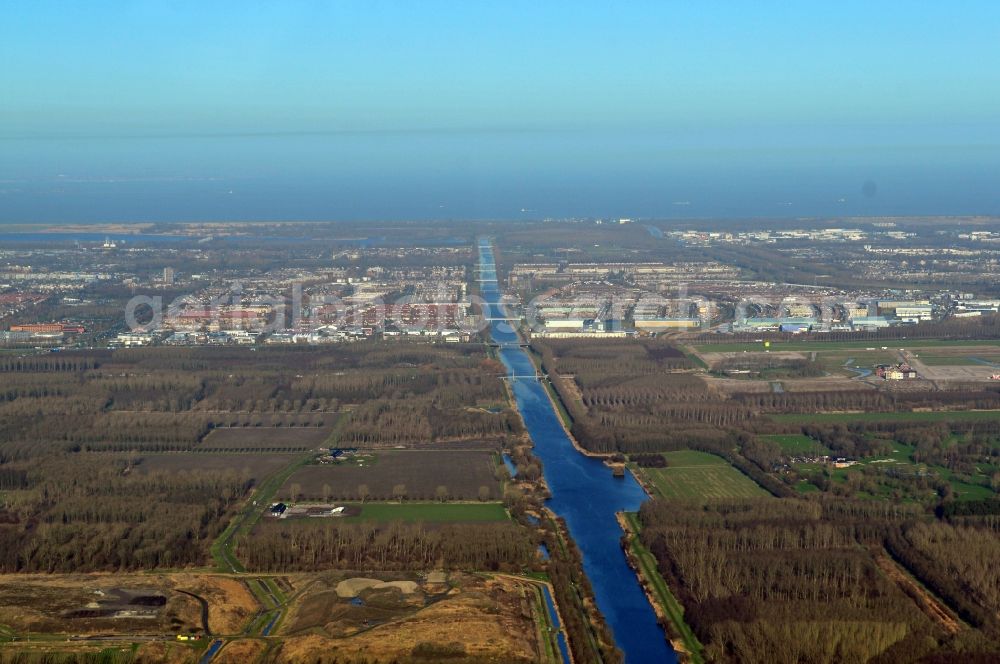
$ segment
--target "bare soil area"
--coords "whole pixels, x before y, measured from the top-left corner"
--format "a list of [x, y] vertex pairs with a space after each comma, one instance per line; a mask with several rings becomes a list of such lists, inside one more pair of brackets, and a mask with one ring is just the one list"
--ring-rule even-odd
[[159, 575], [143, 574], [0, 575], [0, 624], [6, 625], [16, 633], [37, 632], [82, 635], [106, 633], [121, 634], [155, 634], [196, 633], [202, 631], [201, 605], [194, 597], [177, 591], [184, 590], [204, 598], [209, 605], [209, 626], [214, 633], [236, 633], [257, 607], [256, 601], [239, 580], [219, 575], [182, 573]]

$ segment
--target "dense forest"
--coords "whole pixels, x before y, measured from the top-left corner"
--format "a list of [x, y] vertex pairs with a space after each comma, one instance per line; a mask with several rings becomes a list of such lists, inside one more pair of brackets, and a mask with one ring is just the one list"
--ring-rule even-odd
[[[535, 339], [531, 343], [553, 387], [572, 419], [572, 432], [582, 446], [596, 452], [645, 452], [684, 448], [698, 443], [724, 448], [731, 447], [729, 429], [749, 421], [755, 415], [751, 409], [735, 401], [723, 400], [708, 389], [704, 381], [692, 372], [694, 364], [673, 346], [658, 340], [606, 342]], [[684, 426], [666, 426], [669, 422]]]
[[137, 472], [137, 457], [97, 453], [44, 456], [27, 465], [0, 465], [0, 572], [74, 572], [98, 570], [145, 569], [206, 564], [208, 544], [222, 531], [226, 518], [246, 496], [254, 481], [248, 469], [237, 469], [221, 472]]
[[[935, 652], [961, 662], [961, 654], [989, 650], [996, 641], [996, 554], [999, 550], [997, 532], [923, 523], [920, 510], [910, 506], [873, 503], [763, 499], [706, 505], [679, 505], [660, 500], [645, 503], [640, 513], [643, 541], [659, 560], [660, 571], [686, 606], [685, 620], [694, 629], [711, 660], [751, 662], [796, 661], [836, 662], [845, 661], [910, 662]], [[900, 551], [907, 551], [903, 564], [960, 610], [960, 618], [981, 629], [966, 629], [950, 611], [920, 610], [926, 600], [895, 559]], [[923, 568], [907, 560], [919, 555]]]
[[[0, 525], [0, 571], [69, 571], [155, 568], [205, 564], [208, 546], [236, 509], [275, 466], [265, 453], [302, 453], [334, 435], [342, 446], [416, 446], [466, 440], [498, 446], [507, 436], [521, 434], [520, 420], [508, 407], [500, 370], [479, 345], [437, 345], [396, 342], [308, 348], [152, 348], [84, 351], [7, 356], [0, 363]], [[226, 468], [208, 471], [197, 458], [201, 454], [235, 454]], [[226, 437], [223, 449], [211, 443], [211, 431], [236, 427], [246, 434]], [[515, 547], [498, 557], [522, 560], [511, 533], [497, 540]], [[435, 544], [435, 556], [453, 556], [454, 538]]]
[[507, 407], [499, 370], [474, 346], [440, 348], [424, 345], [370, 343], [349, 348], [248, 350], [244, 349], [146, 349], [65, 353], [3, 359], [0, 368], [5, 383], [0, 395], [0, 459], [13, 460], [46, 451], [115, 450], [173, 451], [194, 449], [214, 427], [324, 426], [333, 423], [338, 412], [350, 412], [343, 427], [343, 442], [370, 446], [408, 444], [463, 438], [497, 439], [520, 430], [519, 421]]

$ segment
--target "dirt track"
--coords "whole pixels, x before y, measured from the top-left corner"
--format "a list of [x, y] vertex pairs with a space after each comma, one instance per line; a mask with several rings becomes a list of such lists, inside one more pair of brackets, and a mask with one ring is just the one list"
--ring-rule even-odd
[[962, 628], [961, 624], [948, 609], [932, 596], [915, 581], [897, 563], [887, 556], [883, 555], [875, 555], [875, 561], [879, 568], [893, 581], [898, 584], [903, 591], [917, 603], [919, 607], [929, 618], [943, 627], [947, 632], [954, 634]]
[[204, 630], [205, 634], [211, 636], [212, 633], [209, 627], [209, 606], [206, 599], [192, 592], [175, 588], [175, 591], [191, 597], [197, 600], [201, 606], [201, 615], [202, 629]]

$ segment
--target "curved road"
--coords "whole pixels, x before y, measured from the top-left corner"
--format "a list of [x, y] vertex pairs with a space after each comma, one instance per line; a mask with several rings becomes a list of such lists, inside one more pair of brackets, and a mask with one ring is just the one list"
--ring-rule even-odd
[[209, 625], [209, 607], [206, 599], [194, 593], [185, 590], [175, 589], [175, 592], [181, 593], [189, 596], [197, 600], [201, 606], [201, 614], [202, 628], [207, 637], [212, 635]]

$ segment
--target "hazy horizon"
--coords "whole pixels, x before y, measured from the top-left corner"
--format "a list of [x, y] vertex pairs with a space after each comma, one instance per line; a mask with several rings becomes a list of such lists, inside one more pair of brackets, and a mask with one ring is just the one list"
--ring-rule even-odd
[[25, 139], [0, 141], [0, 148], [10, 157], [0, 164], [0, 223], [84, 223], [141, 221], [283, 220], [510, 219], [585, 217], [701, 218], [807, 217], [889, 215], [999, 215], [1000, 150], [976, 145], [956, 131], [944, 145], [910, 146], [895, 140], [891, 131], [878, 147], [842, 138], [841, 146], [815, 146], [785, 135], [785, 145], [738, 142], [722, 135], [620, 132], [605, 134], [570, 132], [399, 132], [380, 133], [82, 139]]
[[270, 219], [317, 220], [592, 217], [721, 217], [1000, 214], [1000, 76], [992, 27], [1000, 23], [1000, 5], [973, 1], [958, 9], [894, 2], [847, 2], [829, 6], [727, 2], [714, 7], [659, 3], [504, 4], [452, 3], [212, 3], [90, 3], [84, 8], [43, 1], [0, 9], [0, 90], [0, 223]]

